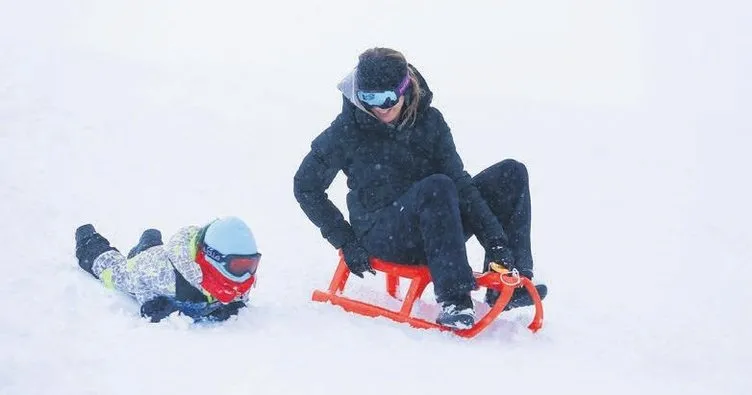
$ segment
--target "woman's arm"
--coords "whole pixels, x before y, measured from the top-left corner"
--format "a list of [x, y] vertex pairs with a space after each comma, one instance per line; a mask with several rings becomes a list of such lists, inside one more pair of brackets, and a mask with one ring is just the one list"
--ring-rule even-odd
[[294, 177], [294, 195], [307, 217], [320, 229], [322, 236], [328, 240], [330, 244], [336, 248], [340, 248], [347, 242], [355, 238], [353, 230], [340, 211], [329, 198], [326, 192], [341, 168], [341, 160], [339, 151], [336, 146], [337, 139], [335, 135], [338, 126], [336, 120], [332, 125], [314, 140], [311, 151], [305, 156]]

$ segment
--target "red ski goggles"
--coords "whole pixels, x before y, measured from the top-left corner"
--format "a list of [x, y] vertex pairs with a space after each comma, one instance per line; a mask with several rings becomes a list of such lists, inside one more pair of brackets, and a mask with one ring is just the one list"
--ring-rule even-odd
[[206, 231], [205, 228], [199, 233], [198, 242], [198, 246], [199, 250], [210, 263], [224, 275], [234, 281], [241, 282], [246, 280], [256, 273], [261, 257], [261, 253], [251, 254], [223, 254], [204, 243], [204, 236]]

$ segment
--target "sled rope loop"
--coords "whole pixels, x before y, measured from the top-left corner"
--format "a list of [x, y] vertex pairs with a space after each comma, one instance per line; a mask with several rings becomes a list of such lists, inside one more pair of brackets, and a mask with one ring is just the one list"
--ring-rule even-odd
[[398, 291], [400, 278], [405, 278], [411, 281], [399, 312], [346, 297], [342, 295], [350, 273], [340, 250], [340, 259], [327, 291], [315, 290], [312, 296], [313, 301], [328, 302], [341, 307], [347, 311], [371, 317], [383, 317], [421, 329], [436, 329], [453, 332], [461, 337], [472, 338], [489, 326], [502, 312], [511, 299], [516, 287], [525, 287], [534, 302], [535, 314], [528, 328], [535, 333], [542, 327], [543, 317], [543, 309], [540, 297], [533, 283], [528, 279], [519, 275], [516, 270], [509, 271], [498, 265], [490, 271], [482, 273], [474, 273], [478, 287], [492, 288], [500, 292], [500, 296], [494, 306], [469, 329], [459, 330], [445, 327], [411, 315], [414, 304], [421, 296], [428, 284], [432, 282], [429, 270], [426, 266], [419, 266], [399, 264], [370, 257], [371, 268], [386, 275], [386, 292], [394, 298], [399, 299]]

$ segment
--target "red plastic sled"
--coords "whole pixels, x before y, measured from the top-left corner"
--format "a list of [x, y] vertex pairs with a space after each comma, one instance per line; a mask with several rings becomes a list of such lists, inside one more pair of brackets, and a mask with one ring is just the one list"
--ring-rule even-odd
[[510, 301], [515, 288], [524, 286], [530, 294], [534, 302], [535, 312], [534, 318], [527, 328], [536, 333], [542, 326], [543, 318], [543, 309], [540, 297], [533, 283], [524, 277], [516, 276], [509, 272], [501, 273], [493, 271], [482, 273], [474, 273], [479, 288], [483, 287], [500, 290], [500, 297], [495, 305], [469, 329], [458, 330], [442, 326], [411, 315], [415, 301], [420, 298], [427, 285], [432, 281], [427, 267], [398, 264], [374, 258], [369, 259], [373, 270], [385, 273], [386, 277], [386, 291], [391, 297], [398, 298], [397, 291], [399, 284], [399, 278], [403, 277], [412, 280], [399, 312], [349, 298], [342, 295], [350, 273], [340, 251], [340, 261], [327, 291], [315, 290], [312, 295], [312, 300], [319, 302], [329, 302], [351, 312], [371, 317], [385, 317], [401, 323], [407, 323], [412, 327], [424, 329], [438, 329], [444, 331], [451, 331], [462, 337], [470, 338], [475, 336], [491, 324], [503, 310]]

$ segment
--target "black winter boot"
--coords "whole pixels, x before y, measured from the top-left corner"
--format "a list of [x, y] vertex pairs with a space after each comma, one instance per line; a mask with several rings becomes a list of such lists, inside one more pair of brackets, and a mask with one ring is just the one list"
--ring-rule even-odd
[[137, 245], [131, 249], [128, 255], [127, 254], [127, 259], [130, 259], [139, 253], [155, 246], [163, 245], [161, 232], [156, 229], [148, 229], [143, 232]]
[[[519, 287], [514, 290], [512, 297], [509, 303], [505, 306], [504, 311], [510, 310], [511, 309], [533, 305], [534, 303], [527, 289], [523, 287]], [[491, 289], [487, 289], [485, 300], [492, 308], [500, 296], [498, 291]], [[537, 284], [535, 286], [542, 301], [547, 296], [547, 286], [544, 284]]]
[[[515, 289], [512, 297], [509, 303], [505, 306], [504, 311], [519, 307], [529, 306], [534, 304], [529, 294], [526, 289], [521, 287]], [[500, 293], [494, 289], [489, 288], [486, 290], [485, 301], [489, 306], [493, 307], [500, 296]], [[547, 287], [543, 284], [537, 284], [536, 287], [541, 298], [542, 301], [547, 294]], [[532, 279], [533, 273], [531, 269], [527, 268], [519, 271], [520, 276]], [[490, 260], [486, 257], [483, 268], [484, 272], [490, 271]]]
[[87, 272], [96, 278], [98, 277], [93, 273], [92, 266], [96, 258], [105, 252], [116, 249], [110, 245], [109, 241], [95, 231], [94, 226], [90, 224], [86, 224], [79, 227], [75, 232], [76, 250], [76, 256], [80, 267]]
[[470, 294], [467, 294], [460, 297], [456, 300], [447, 300], [442, 303], [442, 310], [435, 321], [440, 325], [456, 329], [470, 329], [475, 323], [475, 317], [474, 306]]

